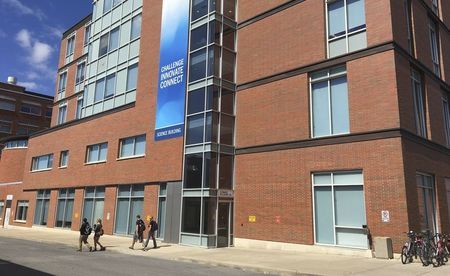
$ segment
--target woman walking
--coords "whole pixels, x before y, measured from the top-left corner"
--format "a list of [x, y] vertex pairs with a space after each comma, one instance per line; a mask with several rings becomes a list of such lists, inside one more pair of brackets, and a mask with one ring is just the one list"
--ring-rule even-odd
[[104, 251], [106, 249], [99, 241], [100, 237], [104, 234], [102, 223], [102, 221], [99, 217], [99, 219], [97, 219], [97, 222], [94, 227], [94, 250], [92, 251], [97, 251], [97, 243], [100, 247], [100, 251]]

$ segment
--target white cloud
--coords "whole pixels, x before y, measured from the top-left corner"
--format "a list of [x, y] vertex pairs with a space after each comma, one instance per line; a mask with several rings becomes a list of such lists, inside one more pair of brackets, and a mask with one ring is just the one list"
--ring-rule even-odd
[[39, 64], [41, 64], [47, 62], [51, 56], [53, 49], [50, 45], [36, 41], [33, 46], [31, 54], [31, 58], [32, 62]]
[[18, 82], [17, 85], [20, 86], [24, 87], [28, 90], [35, 90], [39, 88], [41, 86], [35, 82]]
[[56, 38], [61, 39], [64, 32], [64, 28], [59, 27], [55, 27], [46, 25], [44, 27], [47, 34], [54, 36]]
[[25, 29], [23, 29], [19, 31], [16, 36], [16, 40], [22, 48], [27, 48], [31, 47], [31, 35], [29, 31]]
[[34, 9], [24, 4], [19, 0], [0, 0], [1, 3], [8, 6], [18, 13], [22, 15], [28, 15], [36, 17], [37, 19], [41, 21], [45, 19], [46, 15], [39, 9]]

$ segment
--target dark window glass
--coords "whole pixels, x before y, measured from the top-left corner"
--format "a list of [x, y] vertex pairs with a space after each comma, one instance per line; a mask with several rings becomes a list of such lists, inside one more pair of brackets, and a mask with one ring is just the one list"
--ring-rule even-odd
[[208, 13], [208, 0], [193, 0], [192, 3], [192, 21], [193, 21], [200, 18]]
[[188, 189], [193, 188], [201, 188], [202, 180], [202, 161], [203, 163], [202, 153], [198, 153], [196, 154], [192, 154], [186, 155], [185, 160], [185, 175], [184, 188]]
[[220, 167], [219, 174], [219, 189], [232, 189], [233, 168], [233, 157], [234, 156], [230, 155], [221, 154], [220, 157], [220, 162], [219, 169]]
[[205, 24], [191, 31], [191, 51], [195, 50], [204, 46], [206, 46], [207, 38], [207, 24]]
[[218, 47], [214, 47], [214, 46], [208, 48], [208, 76], [219, 76], [220, 56], [220, 48]]
[[204, 188], [216, 188], [216, 182], [217, 162], [217, 153], [211, 152], [207, 152], [209, 153], [205, 153], [204, 160], [205, 171], [204, 176], [204, 185], [203, 183]]
[[232, 50], [236, 49], [235, 48], [235, 30], [229, 26], [228, 25], [224, 25], [223, 38], [223, 46]]
[[221, 23], [218, 21], [211, 21], [209, 27], [209, 39], [208, 44], [215, 43], [220, 44], [221, 27]]
[[205, 78], [206, 74], [206, 49], [203, 49], [191, 54], [190, 63], [190, 72], [189, 81], [192, 82], [201, 79]]
[[221, 117], [220, 142], [221, 144], [232, 145], [233, 145], [234, 127], [234, 117], [222, 114]]
[[207, 96], [206, 106], [206, 110], [213, 110], [218, 111], [218, 106], [219, 92], [219, 88], [216, 86], [208, 86], [207, 89], [207, 93], [206, 98]]
[[225, 50], [223, 50], [222, 61], [223, 62], [222, 69], [222, 78], [229, 81], [234, 82], [234, 78], [235, 58], [235, 54], [229, 51]]
[[218, 122], [219, 114], [215, 112], [210, 112], [206, 114], [206, 125], [205, 138], [205, 142], [212, 142], [217, 143]]
[[187, 118], [187, 132], [186, 143], [187, 145], [201, 143], [203, 142], [204, 120], [204, 115], [202, 112], [202, 114], [191, 116]]
[[221, 0], [210, 0], [210, 6], [209, 11], [211, 12], [215, 11], [220, 12], [221, 2]]
[[108, 46], [109, 34], [105, 34], [100, 38], [99, 49], [99, 57], [103, 56], [104, 55], [108, 52]]
[[200, 226], [201, 204], [201, 198], [193, 198], [185, 197], [183, 200], [183, 209], [182, 232], [200, 234]]
[[234, 114], [234, 93], [231, 91], [224, 88], [222, 88], [221, 107], [221, 112], [223, 112], [229, 114]]
[[205, 89], [201, 88], [196, 90], [189, 92], [188, 99], [188, 114], [198, 113], [199, 112], [204, 111], [205, 103]]
[[224, 0], [223, 11], [223, 15], [233, 20], [235, 20], [236, 6], [235, 0], [226, 0], [225, 2]]
[[202, 229], [203, 234], [207, 234], [211, 235], [215, 234], [216, 219], [216, 213], [217, 199], [215, 198], [204, 198], [203, 211], [203, 231]]

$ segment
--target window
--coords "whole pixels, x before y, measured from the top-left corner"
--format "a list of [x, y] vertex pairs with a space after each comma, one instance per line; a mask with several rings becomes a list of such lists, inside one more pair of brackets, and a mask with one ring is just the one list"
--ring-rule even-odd
[[109, 50], [107, 51], [112, 51], [118, 48], [119, 44], [119, 34], [120, 28], [118, 27], [111, 31], [110, 35], [109, 46]]
[[32, 171], [37, 171], [42, 170], [51, 169], [53, 164], [53, 154], [47, 154], [49, 155], [45, 155], [34, 157], [32, 159]]
[[425, 115], [424, 100], [422, 90], [422, 79], [420, 73], [413, 69], [411, 71], [411, 76], [413, 95], [415, 115], [416, 127], [417, 134], [425, 138], [427, 137], [426, 124]]
[[52, 116], [52, 110], [50, 106], [46, 111], [45, 114], [46, 117], [51, 118]]
[[15, 111], [16, 105], [14, 102], [7, 101], [0, 99], [0, 109], [3, 110], [11, 111]]
[[104, 97], [105, 99], [110, 97], [114, 96], [115, 91], [116, 75], [115, 73], [106, 77], [106, 84], [105, 88]]
[[87, 159], [86, 163], [90, 163], [101, 162], [106, 161], [107, 157], [107, 153], [108, 145], [107, 143], [103, 143], [99, 144], [93, 145], [87, 147]]
[[21, 107], [21, 112], [24, 113], [40, 116], [41, 114], [41, 107], [39, 106], [28, 104], [22, 104]]
[[141, 33], [141, 31], [142, 15], [140, 14], [136, 16], [132, 19], [131, 31], [131, 35], [130, 40], [133, 40], [139, 37]]
[[76, 119], [81, 119], [82, 115], [83, 102], [84, 102], [83, 96], [82, 96], [78, 98], [77, 103], [76, 115]]
[[58, 93], [63, 93], [61, 92], [65, 91], [67, 82], [67, 72], [65, 72], [59, 75], [59, 80]]
[[335, 245], [362, 248], [368, 248], [368, 243], [367, 236], [363, 225], [366, 225], [366, 218], [364, 194], [363, 183], [363, 174], [360, 172], [335, 172], [333, 173], [316, 173], [312, 175], [314, 195], [313, 200], [314, 204], [315, 236], [315, 243], [320, 244]]
[[105, 83], [105, 79], [101, 79], [96, 82], [95, 95], [95, 102], [97, 102], [103, 100], [104, 95]]
[[19, 200], [18, 202], [17, 200], [17, 204], [15, 220], [20, 221], [26, 221], [27, 217], [28, 205], [28, 201]]
[[75, 35], [72, 36], [67, 39], [67, 41], [66, 56], [69, 56], [73, 54], [74, 52], [75, 39]]
[[166, 212], [167, 192], [167, 184], [164, 183], [160, 185], [158, 197], [158, 226], [157, 237], [161, 239], [164, 239], [165, 224], [166, 218]]
[[68, 150], [64, 151], [61, 151], [60, 156], [60, 162], [59, 166], [60, 168], [67, 167], [68, 164], [69, 152]]
[[11, 134], [12, 128], [12, 122], [6, 121], [0, 121], [0, 133], [4, 133]]
[[4, 201], [0, 201], [0, 223], [1, 223], [3, 215], [4, 205], [5, 205]]
[[5, 149], [20, 148], [27, 148], [28, 146], [28, 141], [26, 140], [19, 140], [15, 141], [12, 141], [6, 142], [5, 147]]
[[99, 49], [99, 57], [103, 56], [107, 54], [108, 50], [109, 33], [108, 33], [104, 35], [100, 38]]
[[72, 217], [74, 202], [75, 193], [75, 189], [60, 189], [59, 191], [58, 198], [56, 218], [56, 222], [55, 227], [64, 228], [69, 228], [70, 230], [72, 223]]
[[103, 13], [106, 13], [110, 11], [112, 7], [112, 0], [104, 0]]
[[318, 72], [311, 74], [310, 78], [311, 86], [311, 97], [312, 101], [311, 106], [312, 112], [312, 137], [318, 137], [350, 133], [349, 120], [348, 93], [346, 71], [345, 67], [338, 67], [332, 69]]
[[365, 15], [365, 0], [327, 0], [327, 20], [328, 26], [327, 30], [328, 38], [328, 55], [330, 58], [367, 47]]
[[90, 35], [91, 29], [91, 25], [87, 25], [89, 26], [86, 26], [84, 36], [84, 46], [87, 46], [89, 42]]
[[127, 85], [126, 90], [128, 91], [136, 89], [137, 85], [138, 73], [138, 64], [131, 65], [128, 69]]
[[431, 53], [433, 64], [433, 69], [435, 74], [439, 76], [440, 76], [440, 65], [439, 58], [440, 60], [439, 50], [439, 46], [437, 29], [437, 25], [434, 21], [430, 20], [429, 26], [430, 36], [430, 41]]
[[109, 33], [105, 34], [100, 38], [99, 49], [99, 57], [101, 57], [105, 55], [109, 52], [114, 50], [118, 48], [119, 44], [119, 39], [120, 29], [121, 28], [117, 27]]
[[[448, 99], [447, 97], [443, 97], [442, 99], [443, 107], [443, 115], [444, 121], [443, 119], [444, 125], [444, 129], [447, 142], [447, 146], [450, 147], [450, 111]], [[450, 206], [450, 201], [449, 204]]]
[[58, 112], [58, 119], [57, 123], [58, 125], [62, 124], [66, 122], [67, 112], [67, 104], [64, 104], [60, 106]]
[[113, 0], [113, 7], [114, 7], [118, 5], [123, 1], [121, 0]]
[[84, 81], [85, 77], [86, 66], [86, 62], [81, 62], [83, 63], [78, 64], [76, 74], [76, 84], [78, 84]]
[[450, 178], [446, 178], [445, 181], [446, 188], [447, 200], [448, 214], [450, 220]]
[[82, 218], [87, 218], [88, 222], [93, 226], [96, 222], [98, 218], [103, 219], [104, 202], [105, 194], [105, 187], [87, 187], [85, 191], [84, 200], [83, 210], [83, 214]]
[[134, 233], [135, 225], [136, 215], [142, 215], [144, 198], [144, 192], [145, 188], [144, 185], [124, 185], [118, 187], [117, 198], [116, 214], [115, 225], [115, 234], [126, 234], [130, 235]]
[[120, 151], [119, 158], [123, 158], [137, 156], [143, 156], [145, 155], [146, 143], [146, 137], [145, 135], [141, 135], [139, 136], [123, 139], [120, 142]]
[[17, 134], [20, 135], [30, 135], [34, 133], [39, 130], [39, 127], [37, 126], [31, 125], [24, 123], [19, 123], [18, 127], [17, 128]]
[[36, 225], [46, 226], [47, 224], [47, 220], [49, 209], [50, 197], [51, 191], [49, 190], [40, 190], [38, 191], [37, 192], [37, 198], [35, 212], [33, 224]]
[[437, 15], [439, 14], [439, 9], [438, 0], [432, 0], [432, 8], [433, 12]]
[[418, 195], [419, 219], [421, 226], [421, 230], [429, 230], [433, 233], [436, 233], [436, 205], [434, 185], [434, 180], [433, 176], [424, 174], [416, 173], [416, 180]]

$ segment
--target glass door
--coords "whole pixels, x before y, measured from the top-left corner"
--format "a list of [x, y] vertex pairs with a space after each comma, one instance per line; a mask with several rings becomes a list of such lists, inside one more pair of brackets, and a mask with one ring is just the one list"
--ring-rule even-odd
[[217, 247], [229, 247], [231, 243], [232, 245], [230, 234], [230, 229], [232, 218], [232, 203], [230, 202], [219, 202], [218, 211], [217, 234]]

